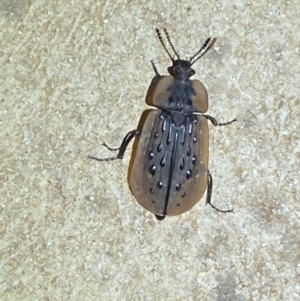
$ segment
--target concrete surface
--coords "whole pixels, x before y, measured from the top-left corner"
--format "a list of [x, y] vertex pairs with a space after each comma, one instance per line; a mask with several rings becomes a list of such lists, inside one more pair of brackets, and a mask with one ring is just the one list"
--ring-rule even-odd
[[[300, 8], [298, 1], [167, 1], [71, 1], [1, 0], [0, 5], [0, 159], [0, 193], [1, 201], [0, 233], [1, 239], [0, 300], [7, 300], [247, 300], [300, 300], [300, 214], [299, 210], [300, 110], [299, 106], [300, 84], [299, 44]], [[155, 27], [168, 29], [175, 46], [183, 57], [191, 56], [208, 36], [218, 36], [216, 47], [195, 65], [196, 77], [203, 82], [209, 93], [209, 113], [222, 122], [237, 117], [239, 122], [223, 128], [210, 127], [210, 169], [214, 179], [213, 203], [221, 208], [235, 207], [235, 214], [222, 215], [205, 205], [205, 197], [190, 211], [180, 216], [158, 221], [135, 201], [128, 187], [126, 175], [131, 151], [130, 144], [123, 161], [101, 162], [87, 160], [87, 154], [107, 158], [112, 154], [100, 144], [104, 141], [116, 148], [126, 133], [136, 127], [142, 111], [146, 109], [145, 94], [154, 74], [150, 62], [153, 58], [160, 72], [165, 74], [170, 61], [156, 37]]]

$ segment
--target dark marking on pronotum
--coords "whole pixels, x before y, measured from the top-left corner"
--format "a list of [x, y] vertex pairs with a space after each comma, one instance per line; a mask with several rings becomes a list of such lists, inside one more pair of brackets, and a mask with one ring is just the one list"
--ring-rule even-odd
[[[117, 156], [104, 159], [89, 156], [89, 158], [101, 161], [108, 161], [122, 158], [129, 143], [135, 136], [135, 151], [131, 161], [128, 178], [131, 190], [137, 201], [145, 208], [154, 214], [160, 221], [167, 215], [172, 216], [181, 214], [192, 208], [201, 198], [207, 189], [206, 203], [218, 211], [224, 213], [234, 211], [219, 209], [211, 203], [213, 180], [208, 168], [209, 137], [208, 130], [208, 119], [215, 126], [221, 126], [233, 123], [237, 119], [224, 123], [218, 123], [215, 118], [204, 113], [208, 110], [208, 97], [206, 89], [200, 81], [190, 79], [195, 73], [191, 66], [210, 50], [216, 42], [216, 38], [208, 38], [196, 53], [188, 60], [183, 60], [175, 49], [166, 28], [164, 32], [167, 40], [166, 44], [160, 31], [156, 29], [158, 39], [172, 62], [172, 66], [168, 68], [169, 75], [161, 76], [153, 61], [151, 62], [155, 75], [149, 88], [146, 98], [146, 103], [156, 108], [143, 112], [138, 128], [129, 132], [123, 140], [121, 146], [117, 149], [113, 149], [104, 144], [109, 150], [118, 150]], [[174, 54], [168, 50], [167, 43]]]

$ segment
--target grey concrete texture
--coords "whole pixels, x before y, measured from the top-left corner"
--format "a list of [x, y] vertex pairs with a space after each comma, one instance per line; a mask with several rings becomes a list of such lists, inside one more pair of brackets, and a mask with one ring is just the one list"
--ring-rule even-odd
[[[299, 49], [300, 7], [297, 1], [168, 1], [73, 1], [1, 0], [0, 5], [0, 225], [0, 300], [213, 300], [224, 301], [247, 300], [300, 300], [300, 222], [299, 199], [300, 122], [299, 113], [300, 78]], [[104, 141], [112, 147], [118, 147], [127, 132], [136, 128], [142, 112], [149, 107], [145, 103], [146, 92], [154, 75], [150, 60], [154, 60], [161, 74], [166, 74], [171, 62], [156, 37], [155, 27], [168, 29], [175, 47], [183, 58], [193, 55], [207, 37], [218, 37], [215, 47], [195, 64], [196, 78], [203, 82], [209, 94], [209, 113], [222, 123], [237, 117], [238, 122], [226, 127], [210, 127], [210, 150], [209, 167], [214, 179], [212, 202], [222, 209], [234, 207], [235, 214], [220, 214], [205, 204], [205, 196], [187, 213], [159, 221], [135, 201], [128, 186], [127, 173], [132, 148], [130, 144], [122, 161], [100, 162], [88, 160], [86, 156], [111, 157], [111, 152], [101, 145]]]

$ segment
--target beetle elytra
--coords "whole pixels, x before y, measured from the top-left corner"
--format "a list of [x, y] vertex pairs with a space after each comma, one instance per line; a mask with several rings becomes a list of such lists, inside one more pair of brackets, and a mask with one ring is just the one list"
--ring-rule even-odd
[[204, 114], [208, 109], [208, 97], [206, 89], [200, 81], [189, 79], [196, 73], [191, 67], [216, 43], [216, 38], [208, 38], [199, 50], [188, 60], [182, 60], [173, 45], [166, 29], [164, 31], [168, 43], [175, 55], [176, 59], [174, 59], [167, 48], [160, 31], [156, 29], [158, 38], [172, 62], [172, 66], [168, 68], [169, 75], [161, 76], [153, 62], [151, 61], [155, 74], [146, 97], [146, 103], [157, 108], [145, 111], [143, 120], [136, 129], [129, 132], [123, 140], [119, 148], [113, 149], [104, 144], [109, 150], [118, 150], [117, 156], [104, 159], [99, 159], [92, 156], [88, 158], [100, 161], [107, 161], [122, 158], [129, 143], [135, 136], [137, 145], [135, 156], [132, 159], [132, 165], [129, 171], [129, 184], [132, 192], [137, 201], [146, 209], [153, 213], [160, 220], [167, 216], [173, 216], [181, 214], [192, 208], [201, 198], [207, 188], [207, 195], [206, 202], [220, 213], [233, 212], [233, 210], [220, 210], [211, 203], [212, 188], [213, 184], [211, 175], [208, 168], [209, 144], [208, 119], [215, 126], [229, 125], [237, 119], [224, 123], [218, 123], [214, 117]]

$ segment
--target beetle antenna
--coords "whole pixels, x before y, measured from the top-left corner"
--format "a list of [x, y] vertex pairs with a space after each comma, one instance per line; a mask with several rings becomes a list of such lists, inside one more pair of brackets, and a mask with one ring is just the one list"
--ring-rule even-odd
[[152, 67], [156, 75], [156, 76], [160, 76], [159, 72], [158, 71], [156, 66], [155, 65], [154, 60], [151, 60]]
[[160, 32], [159, 29], [156, 28], [156, 30], [158, 38], [160, 41], [163, 47], [172, 61], [173, 63], [174, 61], [174, 60], [171, 55], [167, 48], [166, 47]]
[[[190, 59], [191, 65], [192, 65], [208, 52], [213, 46], [215, 43], [217, 39], [218, 38], [212, 38], [214, 39], [208, 38], [204, 43], [197, 53], [193, 56]], [[199, 55], [198, 57], [196, 56]]]
[[201, 48], [191, 57], [189, 58], [191, 59], [189, 59], [191, 63], [193, 59], [201, 52], [205, 49], [211, 40], [211, 38], [208, 38], [203, 44]]
[[168, 41], [172, 49], [179, 60], [180, 60], [179, 54], [177, 52], [174, 47], [172, 43], [168, 32], [166, 28], [164, 28], [164, 31]]

